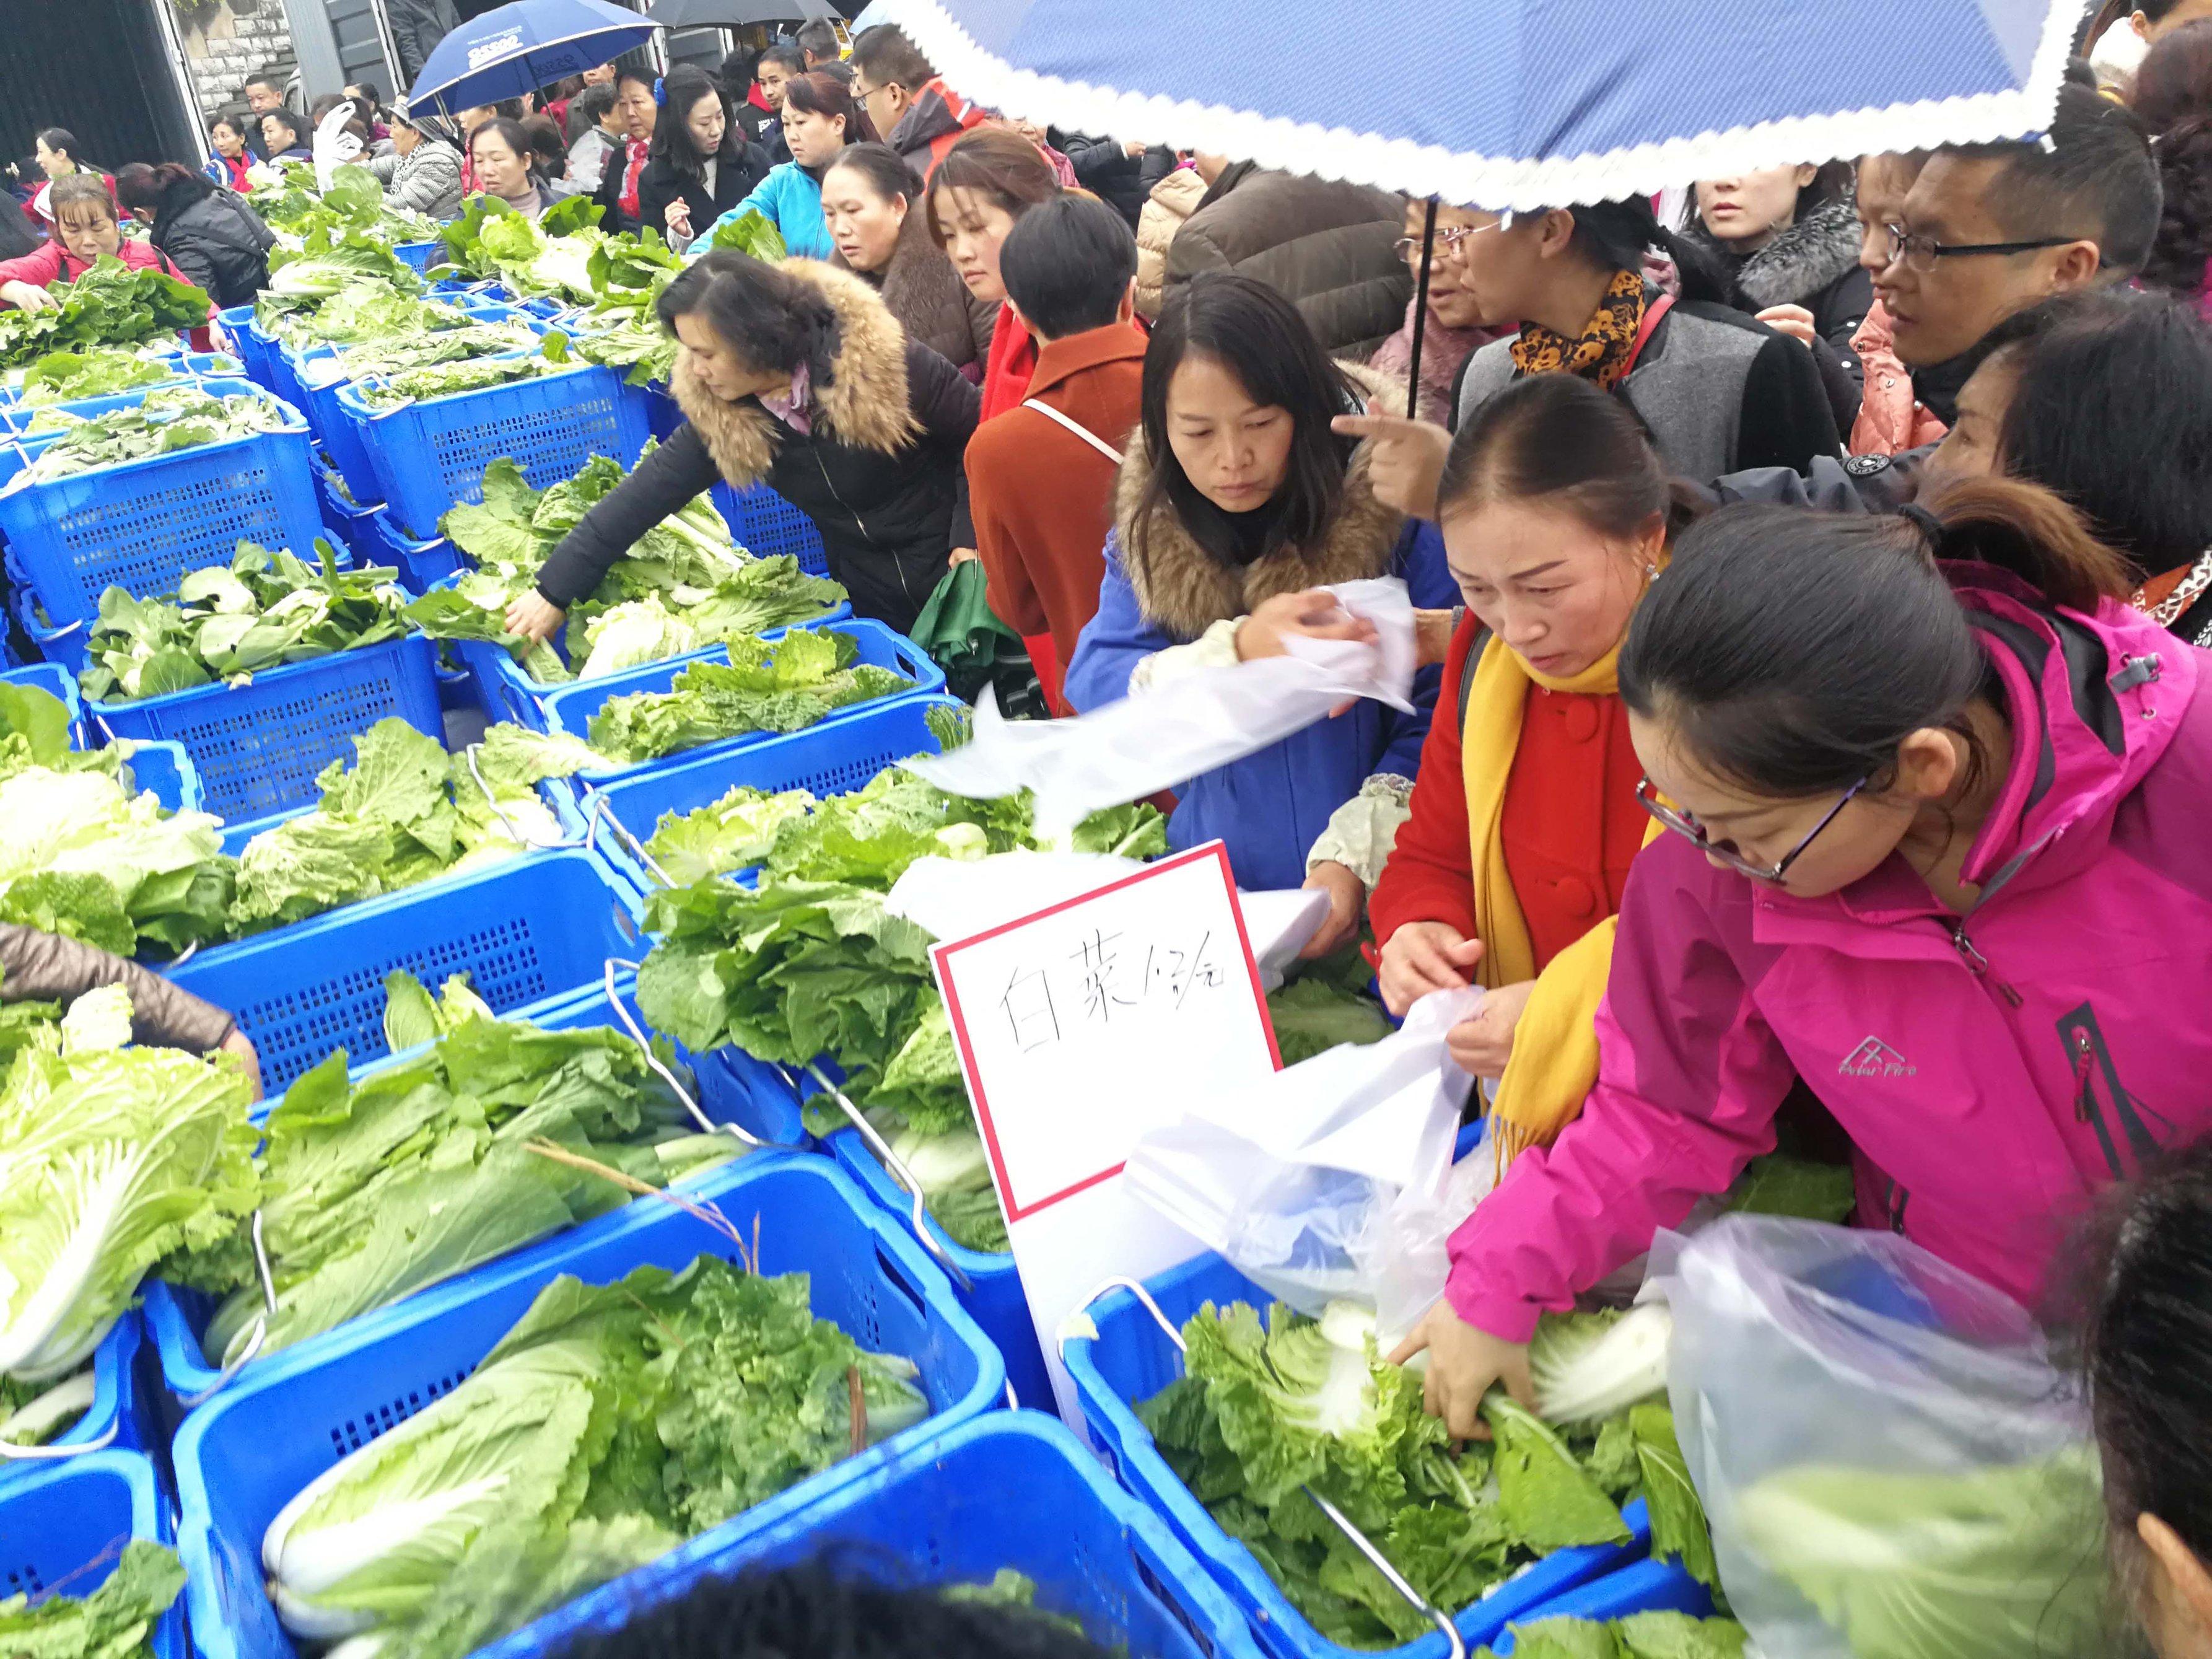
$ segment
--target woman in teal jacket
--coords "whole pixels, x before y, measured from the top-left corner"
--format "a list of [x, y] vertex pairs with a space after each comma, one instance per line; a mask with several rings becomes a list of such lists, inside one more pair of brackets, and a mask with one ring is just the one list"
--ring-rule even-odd
[[774, 167], [754, 191], [712, 224], [691, 247], [695, 257], [713, 248], [719, 230], [757, 210], [777, 228], [790, 255], [829, 260], [836, 251], [822, 210], [822, 179], [848, 143], [878, 141], [878, 136], [866, 114], [854, 101], [842, 82], [818, 71], [796, 77], [786, 84], [781, 131], [794, 159]]

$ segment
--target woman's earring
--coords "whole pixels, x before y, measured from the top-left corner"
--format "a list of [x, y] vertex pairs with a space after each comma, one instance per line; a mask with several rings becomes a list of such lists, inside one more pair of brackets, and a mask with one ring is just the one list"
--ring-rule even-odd
[[1656, 581], [1659, 573], [1658, 568], [1655, 562], [1647, 562], [1645, 568], [1647, 582]]

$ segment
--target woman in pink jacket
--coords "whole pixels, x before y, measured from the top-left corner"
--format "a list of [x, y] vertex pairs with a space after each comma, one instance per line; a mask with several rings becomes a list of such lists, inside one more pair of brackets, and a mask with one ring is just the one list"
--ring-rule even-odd
[[1951, 480], [1900, 517], [1838, 517], [1762, 506], [1728, 508], [1687, 531], [1633, 622], [1619, 665], [1648, 808], [1670, 831], [1633, 866], [1599, 1026], [1601, 1073], [1582, 1114], [1550, 1149], [1527, 1152], [1452, 1239], [1449, 1292], [1399, 1356], [1429, 1348], [1428, 1401], [1457, 1436], [1476, 1431], [1478, 1401], [1494, 1381], [1528, 1398], [1527, 1341], [1540, 1311], [1564, 1308], [1773, 1146], [1776, 1109], [1802, 1077], [1851, 1137], [1858, 1155], [1860, 1224], [1891, 1227], [2017, 1298], [2035, 1297], [2054, 1246], [2089, 1195], [2212, 1122], [2212, 698], [2196, 696], [2203, 657], [2124, 605], [2125, 568], [2054, 495], [2016, 482]]

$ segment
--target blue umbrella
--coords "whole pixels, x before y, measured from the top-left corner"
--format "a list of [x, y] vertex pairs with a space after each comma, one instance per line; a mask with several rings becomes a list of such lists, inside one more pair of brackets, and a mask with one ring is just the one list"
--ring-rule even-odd
[[1175, 0], [878, 0], [960, 93], [1018, 118], [1252, 160], [1265, 165], [1498, 210], [1523, 210], [1624, 198], [1747, 168], [2032, 135], [2047, 125], [2084, 0], [1717, 0], [1692, 8], [1668, 0], [1373, 0], [1349, 11], [1341, 0], [1238, 0], [1199, 8]]
[[508, 99], [602, 64], [646, 43], [661, 26], [607, 0], [513, 0], [460, 25], [447, 34], [430, 54], [408, 99], [411, 109], [453, 111]]

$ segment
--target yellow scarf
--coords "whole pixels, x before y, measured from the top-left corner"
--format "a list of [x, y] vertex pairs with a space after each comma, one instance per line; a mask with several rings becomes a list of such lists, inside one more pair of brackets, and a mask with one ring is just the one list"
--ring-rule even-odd
[[1572, 340], [1538, 324], [1525, 322], [1510, 349], [1516, 370], [1522, 376], [1565, 371], [1592, 381], [1609, 392], [1626, 373], [1650, 298], [1641, 271], [1617, 271], [1582, 335]]
[[[1597, 1076], [1598, 1054], [1594, 1020], [1608, 975], [1616, 921], [1608, 916], [1537, 973], [1533, 943], [1506, 866], [1501, 826], [1505, 793], [1522, 730], [1524, 703], [1531, 684], [1555, 692], [1594, 695], [1617, 694], [1618, 646], [1579, 674], [1564, 680], [1538, 673], [1494, 637], [1475, 668], [1462, 727], [1462, 751], [1477, 932], [1486, 948], [1474, 969], [1482, 986], [1492, 989], [1534, 979], [1534, 987], [1515, 1030], [1512, 1052], [1491, 1108], [1491, 1141], [1501, 1168], [1528, 1146], [1549, 1144], [1580, 1109]], [[1656, 819], [1645, 835], [1647, 847], [1660, 830]]]

